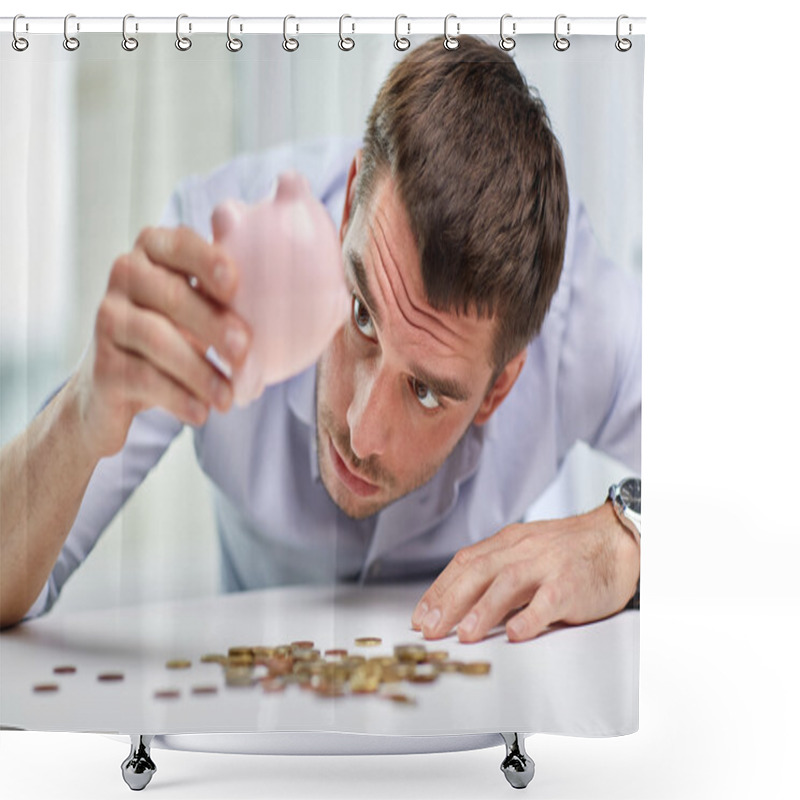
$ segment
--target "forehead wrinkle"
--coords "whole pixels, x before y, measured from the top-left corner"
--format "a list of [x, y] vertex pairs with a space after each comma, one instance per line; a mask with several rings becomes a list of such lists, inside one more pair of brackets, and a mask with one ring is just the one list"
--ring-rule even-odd
[[[409, 293], [401, 271], [392, 257], [391, 252], [382, 223], [376, 213], [375, 226], [371, 226], [375, 241], [381, 240], [387, 255], [387, 260], [391, 262], [396, 281], [386, 268], [384, 258], [379, 258], [384, 265], [383, 273], [389, 288], [385, 290], [379, 275], [377, 279], [385, 302], [389, 290], [397, 300], [397, 307], [404, 320], [412, 327], [430, 335], [439, 343], [446, 347], [453, 346], [447, 340], [447, 335], [463, 341], [463, 337], [443, 323], [439, 316], [415, 304]], [[414, 313], [423, 319], [416, 322], [413, 318]], [[429, 323], [429, 327], [424, 326], [425, 321]]]

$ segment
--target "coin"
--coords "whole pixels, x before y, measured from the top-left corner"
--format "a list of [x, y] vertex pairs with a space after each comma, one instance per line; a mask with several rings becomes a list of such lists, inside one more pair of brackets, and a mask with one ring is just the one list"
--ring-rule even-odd
[[58, 691], [59, 685], [55, 683], [47, 683], [45, 684], [38, 684], [33, 686], [33, 692], [51, 692]]
[[379, 645], [382, 643], [382, 639], [378, 637], [361, 637], [355, 639], [356, 646], [370, 647]]
[[166, 662], [166, 669], [189, 669], [192, 665], [192, 661], [185, 659], [173, 659]]
[[200, 685], [192, 687], [192, 694], [197, 695], [203, 695], [216, 694], [218, 690], [215, 685]]
[[383, 697], [396, 703], [402, 704], [415, 705], [417, 701], [412, 697], [402, 693], [392, 693], [380, 695]]
[[476, 662], [467, 662], [461, 665], [460, 672], [467, 675], [484, 675], [490, 673], [491, 666], [489, 662], [483, 662], [480, 661]]
[[302, 640], [300, 641], [296, 641], [291, 643], [291, 647], [302, 650], [309, 650], [315, 647], [313, 641]]
[[54, 674], [72, 674], [76, 672], [76, 668], [73, 666], [68, 666], [58, 666], [53, 669]]
[[440, 672], [445, 673], [453, 673], [460, 672], [463, 662], [457, 661], [451, 661], [447, 660], [449, 661], [437, 662], [438, 668]]
[[105, 682], [109, 682], [120, 681], [124, 679], [124, 673], [102, 673], [97, 676], [98, 681]]
[[223, 654], [213, 653], [202, 655], [201, 660], [202, 663], [225, 663], [228, 657]]
[[175, 699], [180, 697], [180, 691], [176, 689], [165, 689], [163, 690], [158, 690], [154, 692], [154, 697], [158, 699]]
[[424, 645], [416, 644], [398, 645], [394, 647], [395, 657], [402, 662], [414, 662], [418, 663], [426, 660], [428, 656], [427, 649]]
[[348, 656], [348, 652], [346, 649], [330, 649], [323, 652], [326, 657], [342, 659]]

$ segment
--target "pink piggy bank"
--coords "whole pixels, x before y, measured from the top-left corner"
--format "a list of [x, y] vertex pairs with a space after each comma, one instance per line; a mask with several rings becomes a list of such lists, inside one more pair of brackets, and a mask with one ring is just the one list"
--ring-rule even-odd
[[214, 209], [212, 220], [213, 237], [234, 260], [239, 270], [239, 285], [231, 307], [252, 327], [252, 342], [246, 361], [232, 376], [235, 402], [242, 407], [258, 397], [267, 385], [280, 382], [301, 371], [315, 362], [350, 313], [350, 297], [345, 284], [340, 242], [336, 229], [325, 208], [312, 194], [307, 179], [294, 170], [279, 176], [274, 196], [251, 206], [236, 200], [225, 201]]

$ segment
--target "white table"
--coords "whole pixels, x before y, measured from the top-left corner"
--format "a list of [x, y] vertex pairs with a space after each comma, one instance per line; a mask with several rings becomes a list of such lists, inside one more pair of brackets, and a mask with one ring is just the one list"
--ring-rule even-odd
[[[48, 731], [69, 731], [146, 736], [146, 745], [217, 752], [268, 753], [424, 752], [469, 749], [497, 745], [499, 732], [516, 731], [520, 736], [540, 732], [593, 737], [628, 734], [638, 729], [639, 612], [627, 611], [592, 625], [556, 629], [530, 642], [510, 644], [500, 626], [483, 642], [465, 645], [453, 634], [437, 642], [427, 641], [410, 626], [411, 611], [428, 584], [359, 587], [352, 585], [281, 588], [192, 600], [47, 616], [0, 633], [0, 723], [3, 727]], [[489, 676], [445, 674], [432, 684], [402, 684], [403, 691], [416, 697], [416, 705], [402, 705], [371, 695], [327, 699], [293, 685], [280, 693], [266, 693], [260, 688], [227, 688], [220, 665], [199, 663], [205, 652], [226, 653], [231, 645], [284, 645], [299, 639], [311, 639], [321, 651], [336, 647], [370, 656], [392, 654], [395, 644], [416, 643], [447, 651], [452, 660], [492, 662]], [[357, 648], [354, 639], [363, 636], [381, 636], [382, 646]], [[189, 670], [167, 670], [165, 662], [176, 657], [193, 661]], [[182, 692], [177, 700], [156, 699], [155, 690], [174, 687]], [[96, 679], [101, 672], [124, 672], [122, 682], [102, 683]], [[193, 695], [190, 689], [197, 684], [216, 684], [217, 694]], [[34, 693], [33, 684], [58, 682], [58, 692]], [[53, 675], [53, 667], [65, 664], [78, 668], [73, 675]]]

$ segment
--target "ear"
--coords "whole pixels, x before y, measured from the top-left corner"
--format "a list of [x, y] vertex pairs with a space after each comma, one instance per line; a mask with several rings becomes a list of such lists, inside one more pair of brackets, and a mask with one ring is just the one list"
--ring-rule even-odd
[[362, 150], [360, 147], [356, 152], [350, 167], [348, 175], [345, 201], [340, 230], [340, 243], [343, 243], [350, 220], [354, 200], [356, 184], [356, 179], [360, 168], [362, 156]]
[[527, 355], [527, 348], [523, 348], [517, 355], [508, 362], [487, 393], [473, 421], [477, 425], [482, 425], [486, 423], [505, 398], [515, 383], [525, 363]]

